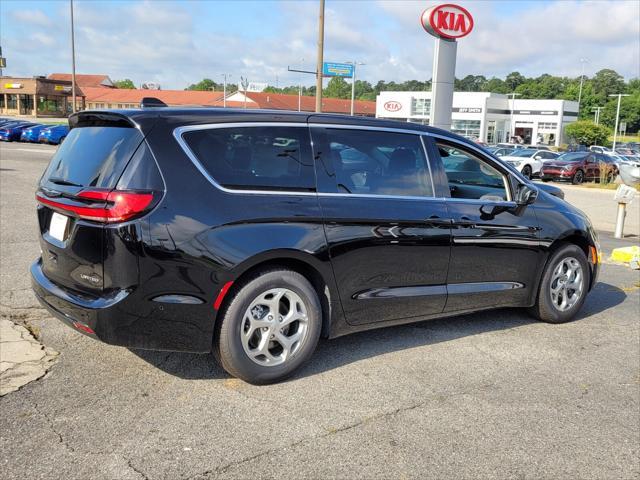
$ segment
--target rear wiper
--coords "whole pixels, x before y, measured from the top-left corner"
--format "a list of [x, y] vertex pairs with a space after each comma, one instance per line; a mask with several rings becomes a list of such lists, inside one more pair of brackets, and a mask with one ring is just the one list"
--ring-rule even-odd
[[60, 185], [71, 186], [78, 187], [82, 187], [82, 185], [57, 177], [50, 177], [48, 180], [49, 182]]

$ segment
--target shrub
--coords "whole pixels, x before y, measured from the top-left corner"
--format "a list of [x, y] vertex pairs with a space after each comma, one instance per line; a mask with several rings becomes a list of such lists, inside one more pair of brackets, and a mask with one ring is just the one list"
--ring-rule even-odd
[[610, 129], [603, 125], [597, 125], [591, 121], [578, 121], [565, 126], [565, 132], [566, 136], [576, 143], [588, 146], [595, 145], [604, 145], [611, 133]]

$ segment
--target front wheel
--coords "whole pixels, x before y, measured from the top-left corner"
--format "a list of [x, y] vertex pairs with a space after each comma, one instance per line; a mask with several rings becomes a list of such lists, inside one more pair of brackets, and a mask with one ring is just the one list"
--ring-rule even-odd
[[527, 165], [525, 165], [522, 170], [522, 174], [528, 179], [531, 179], [532, 175], [532, 171], [531, 166]]
[[578, 185], [583, 183], [584, 179], [584, 174], [582, 170], [577, 170], [573, 176], [572, 178], [572, 182], [574, 185]]
[[530, 313], [539, 320], [550, 323], [563, 323], [572, 319], [584, 303], [590, 280], [590, 271], [585, 253], [575, 245], [569, 244], [558, 249], [550, 258], [545, 268], [539, 288], [536, 304], [530, 309]]
[[277, 269], [260, 272], [242, 284], [222, 314], [214, 344], [214, 351], [224, 369], [232, 375], [253, 384], [264, 384], [280, 381], [291, 374], [312, 356], [319, 339], [322, 319], [320, 302], [314, 288], [304, 276], [291, 270]]

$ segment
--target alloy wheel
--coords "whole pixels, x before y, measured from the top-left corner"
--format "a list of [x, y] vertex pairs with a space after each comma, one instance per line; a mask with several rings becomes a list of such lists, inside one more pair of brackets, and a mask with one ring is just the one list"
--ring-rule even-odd
[[240, 335], [243, 348], [248, 357], [254, 362], [262, 366], [274, 366], [283, 364], [302, 347], [307, 337], [308, 327], [307, 308], [299, 295], [291, 290], [284, 288], [275, 288], [258, 295], [250, 304], [246, 310], [241, 323]]
[[572, 308], [578, 301], [582, 295], [584, 287], [584, 276], [582, 267], [579, 261], [573, 257], [564, 257], [554, 269], [550, 284], [550, 292], [553, 305], [558, 310], [563, 312]]

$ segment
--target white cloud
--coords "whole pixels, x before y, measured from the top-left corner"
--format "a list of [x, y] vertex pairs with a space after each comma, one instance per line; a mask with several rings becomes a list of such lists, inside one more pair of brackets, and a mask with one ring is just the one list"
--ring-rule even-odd
[[[133, 3], [76, 2], [76, 40], [77, 68], [79, 73], [108, 73], [113, 79], [130, 78], [137, 84], [147, 81], [159, 82], [164, 88], [183, 88], [206, 77], [221, 81], [220, 73], [231, 73], [235, 82], [242, 75], [254, 80], [274, 83], [277, 74], [280, 85], [302, 82], [308, 85], [314, 82], [313, 76], [287, 72], [287, 67], [315, 70], [317, 31], [317, 2], [276, 2], [264, 22], [267, 27], [250, 31], [244, 24], [245, 15], [251, 14], [251, 8], [238, 8], [237, 16], [227, 13], [217, 16], [219, 2], [183, 3], [145, 1]], [[588, 57], [587, 74], [603, 68], [613, 68], [627, 77], [638, 76], [640, 52], [639, 28], [640, 2], [580, 2], [568, 1], [525, 3], [476, 1], [463, 3], [475, 17], [475, 29], [469, 36], [459, 41], [457, 75], [476, 74], [499, 77], [516, 70], [528, 76], [550, 73], [556, 75], [579, 75], [581, 57]], [[418, 18], [425, 6], [425, 1], [329, 1], [326, 12], [325, 61], [359, 60], [367, 65], [360, 67], [358, 77], [373, 81], [382, 80], [430, 79], [434, 39], [420, 28]], [[70, 70], [68, 7], [57, 3], [50, 16], [37, 8], [12, 12], [2, 19], [3, 45], [10, 68], [8, 74], [28, 76]], [[206, 28], [202, 27], [199, 15], [207, 19]], [[238, 26], [234, 29], [225, 28], [232, 22]], [[507, 5], [511, 12], [502, 12]]]

